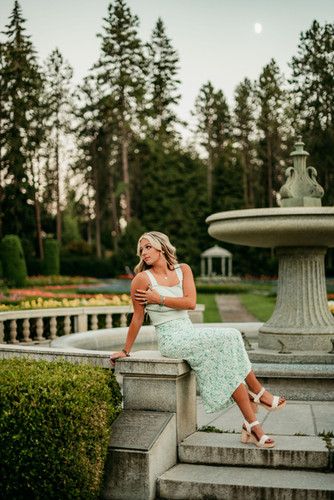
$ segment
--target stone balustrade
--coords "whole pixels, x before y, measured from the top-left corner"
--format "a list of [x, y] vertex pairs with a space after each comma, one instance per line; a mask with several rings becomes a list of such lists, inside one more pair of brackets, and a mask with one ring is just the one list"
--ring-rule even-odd
[[75, 307], [46, 309], [17, 310], [0, 313], [0, 343], [17, 344], [21, 343], [26, 344], [35, 343], [40, 344], [44, 342], [56, 339], [60, 331], [65, 335], [90, 330], [97, 330], [99, 327], [99, 318], [103, 317], [103, 324], [105, 328], [112, 328], [115, 324], [115, 319], [117, 318], [117, 326], [127, 326], [127, 317], [132, 311], [132, 306], [126, 305], [124, 306], [94, 306], [73, 308]]
[[[99, 321], [107, 329], [117, 326], [126, 327], [129, 322], [129, 318], [133, 311], [132, 305], [125, 305], [123, 306], [103, 306], [75, 307], [44, 309], [19, 310], [0, 312], [0, 344], [21, 344], [28, 345], [33, 343], [38, 344], [42, 344], [56, 339], [59, 335], [68, 335], [72, 333], [84, 332], [88, 330], [99, 330]], [[194, 311], [188, 311], [193, 322], [198, 323], [203, 322], [204, 305], [198, 304]]]

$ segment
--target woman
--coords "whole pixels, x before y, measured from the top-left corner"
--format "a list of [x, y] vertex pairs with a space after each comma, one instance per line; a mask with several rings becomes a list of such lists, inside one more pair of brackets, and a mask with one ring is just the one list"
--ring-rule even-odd
[[256, 409], [260, 405], [271, 411], [281, 409], [286, 405], [285, 398], [273, 396], [261, 386], [253, 371], [239, 331], [232, 328], [195, 328], [189, 319], [187, 310], [196, 308], [196, 290], [191, 268], [186, 264], [178, 264], [175, 249], [171, 244], [167, 236], [159, 232], [147, 232], [139, 238], [137, 252], [141, 260], [135, 269], [136, 275], [132, 282], [131, 290], [134, 312], [129, 328], [124, 349], [120, 352], [114, 353], [110, 358], [112, 365], [119, 358], [128, 356], [143, 322], [146, 309], [155, 326], [161, 355], [168, 357], [185, 359], [196, 373], [197, 381], [206, 412], [212, 412], [228, 407], [235, 401], [239, 407], [245, 419], [241, 439], [243, 443], [253, 443], [260, 448], [270, 448], [276, 445], [274, 440], [265, 435], [255, 415]]

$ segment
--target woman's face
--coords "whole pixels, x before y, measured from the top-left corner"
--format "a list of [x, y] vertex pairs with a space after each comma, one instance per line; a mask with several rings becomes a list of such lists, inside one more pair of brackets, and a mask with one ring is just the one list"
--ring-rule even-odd
[[141, 258], [147, 265], [152, 266], [161, 256], [161, 251], [154, 248], [148, 239], [143, 238], [140, 242], [140, 254]]

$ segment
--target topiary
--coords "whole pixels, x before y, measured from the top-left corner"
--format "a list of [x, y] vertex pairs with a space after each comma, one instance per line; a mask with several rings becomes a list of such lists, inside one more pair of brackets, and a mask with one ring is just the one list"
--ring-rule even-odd
[[25, 259], [20, 239], [17, 235], [6, 235], [1, 242], [1, 250], [0, 252], [2, 264], [2, 272], [5, 283], [9, 286], [21, 287], [25, 285], [27, 275], [27, 271]]
[[1, 498], [6, 500], [32, 498], [36, 500], [52, 499], [94, 499], [99, 497], [100, 490], [112, 422], [120, 411], [121, 399], [119, 387], [113, 374], [107, 370], [87, 365], [76, 365], [62, 361], [53, 362], [16, 359], [0, 360], [0, 462], [1, 466], [0, 483]]
[[46, 239], [44, 242], [44, 256], [42, 268], [44, 275], [59, 275], [60, 271], [60, 254], [59, 241], [51, 239]]

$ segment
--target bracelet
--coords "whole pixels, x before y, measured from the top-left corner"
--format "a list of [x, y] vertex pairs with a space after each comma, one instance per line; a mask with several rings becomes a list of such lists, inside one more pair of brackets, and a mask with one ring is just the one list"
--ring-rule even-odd
[[166, 305], [165, 304], [165, 297], [161, 295], [160, 296], [160, 301], [159, 305], [162, 306]]
[[130, 357], [130, 353], [124, 349], [122, 349], [122, 352], [127, 356], [125, 357]]

